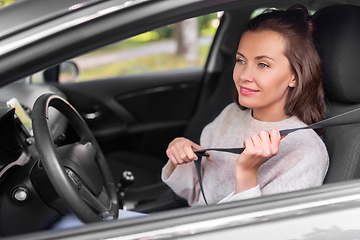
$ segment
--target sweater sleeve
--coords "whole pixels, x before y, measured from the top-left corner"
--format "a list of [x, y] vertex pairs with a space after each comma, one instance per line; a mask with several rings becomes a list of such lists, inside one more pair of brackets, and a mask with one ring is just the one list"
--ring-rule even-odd
[[261, 196], [261, 192], [259, 184], [255, 187], [240, 193], [236, 194], [233, 192], [219, 202], [218, 204], [230, 202], [235, 201], [242, 200], [259, 197]]
[[174, 166], [171, 161], [168, 161], [166, 165], [163, 167], [162, 174], [162, 181], [168, 185], [176, 194], [183, 198], [187, 200], [189, 205], [191, 206], [198, 201], [199, 196], [198, 181], [196, 176], [195, 167], [193, 163], [183, 164], [185, 165]]
[[[196, 172], [195, 166], [193, 162], [177, 166], [174, 166], [170, 160], [169, 160], [163, 168], [161, 177], [163, 182], [167, 184], [176, 194], [187, 200], [189, 205], [192, 206], [199, 200], [200, 192], [200, 188]], [[203, 130], [201, 134], [200, 145], [205, 148], [208, 148], [211, 144], [211, 140], [214, 132], [222, 121], [222, 120], [226, 115], [229, 110], [229, 106], [223, 110], [223, 111], [215, 120], [207, 125]], [[201, 164], [203, 173], [207, 162], [204, 158]]]
[[[187, 200], [189, 205], [192, 206], [199, 200], [200, 188], [196, 172], [195, 164], [192, 162], [186, 164], [175, 166], [169, 159], [167, 163], [163, 168], [161, 177], [163, 182], [167, 184], [176, 194], [183, 198]], [[210, 123], [209, 125], [205, 127], [201, 137], [203, 140], [203, 135], [208, 136], [206, 135], [211, 135], [211, 130], [213, 127], [214, 123]], [[207, 160], [203, 159], [201, 166], [203, 173]], [[201, 146], [206, 147], [207, 145], [206, 140], [205, 142], [201, 142]]]
[[[235, 195], [234, 192], [219, 202], [222, 203], [241, 200], [274, 194], [299, 190], [317, 186], [321, 186], [327, 171], [329, 163], [329, 158], [324, 144], [320, 141], [302, 138], [300, 134], [300, 139], [297, 139], [298, 144], [292, 144], [296, 139], [287, 139], [289, 144], [285, 144], [285, 149], [279, 158], [271, 161], [270, 160], [261, 167], [258, 172], [258, 179], [261, 174], [269, 176], [269, 179], [266, 179], [255, 187], [246, 191], [239, 193]], [[269, 172], [275, 172], [272, 176]]]
[[288, 171], [284, 172], [269, 183], [263, 187], [261, 191], [263, 195], [267, 195], [279, 193], [305, 189], [322, 185], [324, 179], [328, 168], [329, 160], [328, 155], [319, 149], [316, 151], [312, 151], [306, 154], [297, 152], [294, 153], [291, 160], [297, 160], [296, 162]]

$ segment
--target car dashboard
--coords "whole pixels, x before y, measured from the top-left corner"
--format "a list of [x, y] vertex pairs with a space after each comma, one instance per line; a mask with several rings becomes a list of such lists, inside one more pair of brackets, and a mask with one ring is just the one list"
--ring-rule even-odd
[[[31, 110], [37, 98], [41, 95], [47, 93], [54, 93], [66, 99], [66, 97], [61, 91], [54, 87], [50, 85], [42, 84], [31, 84], [23, 80], [17, 82], [10, 84], [0, 88], [0, 107], [7, 107], [7, 102], [12, 98], [16, 98], [20, 103], [25, 110], [31, 115]], [[50, 130], [53, 137], [55, 137], [63, 132], [66, 126], [66, 122], [64, 117], [60, 115], [60, 113], [54, 109], [50, 109], [49, 112], [49, 118]]]
[[[15, 226], [22, 226], [20, 232], [28, 232], [43, 228], [43, 220], [38, 220], [38, 216], [44, 214], [42, 219], [48, 219], [47, 222], [51, 222], [57, 216], [54, 211], [45, 206], [42, 199], [51, 198], [57, 199], [56, 193], [52, 187], [42, 166], [36, 146], [32, 131], [28, 126], [21, 121], [21, 117], [9, 103], [9, 100], [15, 101], [18, 107], [22, 109], [24, 114], [31, 117], [32, 113], [32, 109], [37, 98], [43, 94], [48, 93], [54, 93], [66, 99], [65, 95], [55, 87], [45, 84], [37, 84], [26, 82], [26, 80], [23, 80], [4, 86], [0, 90], [0, 130], [2, 134], [0, 136], [0, 207], [1, 217], [0, 236], [10, 235], [15, 233], [19, 233], [19, 227]], [[55, 146], [60, 146], [61, 141], [58, 139], [64, 139], [67, 130], [68, 122], [64, 115], [54, 108], [50, 107], [48, 110], [48, 125], [51, 136]], [[31, 128], [31, 121], [28, 117], [28, 122]], [[26, 224], [26, 222], [32, 222], [32, 224]]]
[[[21, 121], [16, 117], [15, 110], [9, 104], [9, 99], [16, 99], [25, 111], [27, 115], [31, 116], [32, 107], [39, 96], [45, 93], [54, 93], [61, 96], [66, 99], [64, 94], [53, 86], [44, 84], [31, 84], [23, 80], [16, 82], [0, 88], [0, 131], [3, 133], [0, 138], [0, 157], [0, 179], [6, 171], [14, 165], [22, 165], [27, 162], [25, 156], [29, 150], [31, 143], [32, 136]], [[56, 109], [50, 108], [49, 111], [49, 126], [52, 137], [55, 141], [64, 134], [67, 126], [67, 121], [65, 117], [59, 113]]]

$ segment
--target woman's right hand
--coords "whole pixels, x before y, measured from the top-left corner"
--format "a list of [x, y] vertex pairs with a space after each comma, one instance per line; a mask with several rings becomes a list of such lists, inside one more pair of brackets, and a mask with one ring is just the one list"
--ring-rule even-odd
[[166, 152], [167, 155], [170, 160], [175, 166], [188, 163], [194, 161], [198, 159], [196, 154], [193, 152], [200, 150], [204, 149], [203, 148], [197, 144], [185, 138], [181, 137], [180, 138], [176, 138], [171, 142], [170, 143]]

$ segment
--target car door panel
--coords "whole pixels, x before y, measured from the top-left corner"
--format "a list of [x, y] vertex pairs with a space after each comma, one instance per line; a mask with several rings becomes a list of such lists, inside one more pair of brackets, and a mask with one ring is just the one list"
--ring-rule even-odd
[[197, 68], [144, 74], [133, 76], [124, 76], [116, 78], [61, 84], [57, 86], [68, 98], [70, 103], [74, 106], [83, 117], [98, 140], [105, 153], [116, 151], [128, 151], [141, 153], [159, 157], [165, 157], [165, 151], [168, 144], [174, 137], [181, 136], [186, 125], [195, 110], [198, 92], [203, 74], [203, 68]]

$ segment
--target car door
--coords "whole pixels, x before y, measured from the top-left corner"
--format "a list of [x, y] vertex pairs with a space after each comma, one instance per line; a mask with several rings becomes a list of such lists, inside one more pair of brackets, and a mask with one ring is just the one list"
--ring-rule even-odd
[[[94, 134], [108, 159], [115, 178], [119, 178], [121, 171], [130, 170], [141, 176], [136, 182], [137, 187], [160, 181], [160, 172], [167, 160], [165, 153], [168, 143], [176, 137], [183, 136], [185, 128], [196, 110], [199, 99], [199, 94], [205, 74], [206, 62], [215, 33], [220, 21], [220, 14], [214, 13], [162, 27], [95, 51], [71, 60], [78, 66], [79, 76], [74, 80], [66, 81], [66, 76], [61, 68], [58, 81], [55, 85], [66, 95], [68, 100], [82, 116]], [[177, 39], [183, 33], [187, 39], [192, 33], [188, 30], [195, 27], [190, 24], [195, 25], [196, 40], [191, 43]], [[151, 164], [138, 156], [145, 156], [151, 159]], [[184, 50], [182, 44], [196, 44]], [[180, 31], [182, 24], [185, 25], [185, 30]], [[135, 152], [137, 157], [133, 157]]]

